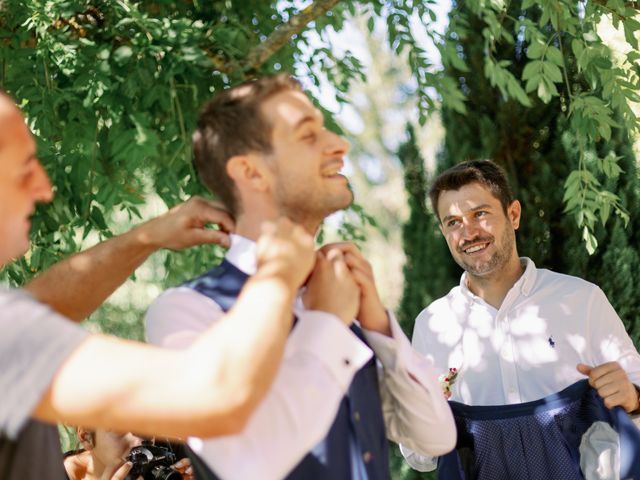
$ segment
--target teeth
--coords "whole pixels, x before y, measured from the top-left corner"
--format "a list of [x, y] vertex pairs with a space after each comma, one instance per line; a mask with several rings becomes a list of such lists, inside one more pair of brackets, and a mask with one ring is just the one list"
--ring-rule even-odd
[[473, 253], [482, 249], [486, 246], [484, 245], [477, 245], [479, 246], [474, 246], [470, 248], [465, 250], [466, 253]]

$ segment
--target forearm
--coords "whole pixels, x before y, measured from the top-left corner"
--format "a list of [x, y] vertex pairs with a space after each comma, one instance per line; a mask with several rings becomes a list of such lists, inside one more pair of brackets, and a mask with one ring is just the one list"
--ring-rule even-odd
[[114, 290], [120, 286], [151, 253], [157, 249], [148, 235], [143, 224], [124, 234], [110, 239], [82, 252], [73, 255], [49, 268], [23, 287], [38, 299], [66, 317], [76, 321], [81, 321], [97, 309]]
[[451, 412], [437, 380], [437, 374], [429, 361], [413, 349], [394, 318], [390, 318], [392, 338], [365, 331], [367, 338], [383, 365], [381, 380], [381, 394], [383, 402], [383, 410], [389, 438], [410, 448], [419, 453], [429, 455], [441, 455], [453, 449], [456, 439], [455, 426]]
[[234, 309], [208, 331], [188, 350], [172, 351], [98, 335], [90, 337], [70, 356], [57, 373], [34, 413], [35, 418], [51, 422], [59, 421], [101, 429], [131, 430], [146, 435], [163, 435], [173, 437], [199, 436], [206, 437], [239, 433], [270, 385], [281, 359], [286, 339], [291, 327], [293, 290], [275, 277], [258, 277], [248, 282]]
[[286, 342], [291, 329], [293, 318], [292, 308], [295, 290], [291, 288], [277, 276], [263, 275], [259, 272], [245, 284], [235, 305], [219, 322], [200, 337], [190, 349], [196, 357], [198, 365], [210, 365], [212, 369], [212, 377], [224, 382], [229, 395], [240, 405], [243, 412], [241, 416], [247, 419], [269, 388], [280, 365]]

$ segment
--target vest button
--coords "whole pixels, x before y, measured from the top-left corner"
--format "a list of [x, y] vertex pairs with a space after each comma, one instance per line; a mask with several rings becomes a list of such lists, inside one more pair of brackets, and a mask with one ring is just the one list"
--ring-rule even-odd
[[363, 453], [363, 460], [366, 465], [368, 463], [372, 460], [373, 456], [371, 452], [369, 451], [367, 451]]
[[357, 422], [359, 422], [361, 417], [359, 412], [357, 411], [355, 411], [353, 415], [354, 420]]

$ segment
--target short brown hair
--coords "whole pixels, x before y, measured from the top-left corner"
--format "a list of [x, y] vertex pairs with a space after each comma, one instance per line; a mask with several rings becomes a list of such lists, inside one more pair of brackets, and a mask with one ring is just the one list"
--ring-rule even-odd
[[235, 185], [226, 170], [227, 161], [234, 156], [255, 152], [270, 153], [272, 148], [272, 127], [262, 114], [260, 107], [265, 100], [282, 91], [289, 90], [303, 91], [301, 84], [287, 73], [271, 76], [267, 76], [221, 91], [203, 106], [198, 117], [197, 126], [192, 138], [194, 165], [203, 183], [230, 211], [234, 217], [239, 213], [240, 207]]
[[508, 182], [506, 173], [503, 168], [491, 161], [487, 160], [470, 160], [458, 164], [441, 173], [435, 180], [429, 192], [429, 195], [435, 215], [441, 220], [438, 211], [438, 203], [440, 194], [445, 191], [454, 190], [458, 190], [464, 186], [473, 183], [478, 183], [485, 187], [491, 192], [493, 196], [499, 200], [505, 213], [514, 200], [514, 195]]

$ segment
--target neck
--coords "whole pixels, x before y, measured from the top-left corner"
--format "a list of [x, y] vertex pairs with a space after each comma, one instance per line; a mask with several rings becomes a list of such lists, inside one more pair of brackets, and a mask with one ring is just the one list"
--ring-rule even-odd
[[248, 239], [255, 241], [260, 237], [262, 224], [267, 221], [275, 221], [282, 216], [288, 216], [289, 219], [299, 224], [310, 234], [314, 236], [317, 232], [321, 222], [295, 218], [293, 216], [284, 214], [279, 212], [264, 212], [257, 209], [253, 210], [247, 209], [237, 217], [235, 233]]
[[520, 262], [519, 258], [516, 253], [503, 268], [486, 275], [480, 276], [476, 276], [468, 272], [466, 277], [469, 290], [476, 295], [495, 308], [499, 309], [509, 291], [520, 278], [524, 272], [524, 269]]

